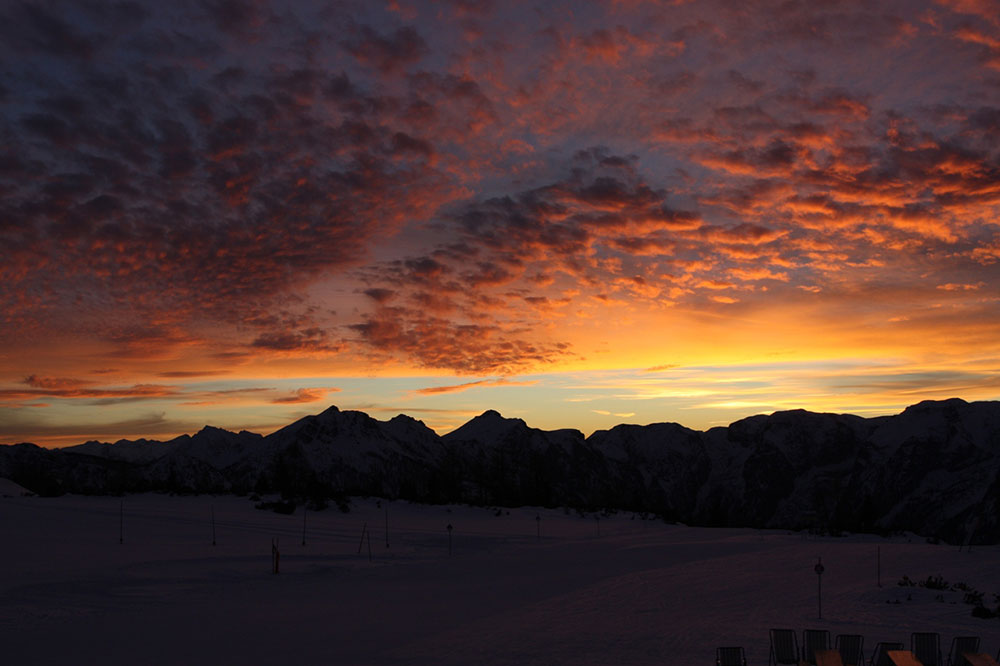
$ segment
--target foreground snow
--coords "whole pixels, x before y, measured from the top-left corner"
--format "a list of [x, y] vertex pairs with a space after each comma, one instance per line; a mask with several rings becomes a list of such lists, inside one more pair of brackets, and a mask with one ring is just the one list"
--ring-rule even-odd
[[[750, 665], [767, 663], [769, 627], [818, 628], [865, 635], [866, 653], [880, 640], [908, 641], [911, 631], [940, 631], [945, 653], [953, 635], [981, 635], [986, 652], [1000, 649], [1000, 620], [974, 619], [959, 593], [896, 586], [904, 574], [915, 580], [937, 575], [985, 591], [988, 606], [1000, 588], [1000, 547], [978, 547], [969, 552], [903, 537], [888, 540], [871, 537], [821, 538], [775, 531], [686, 528], [621, 514], [596, 520], [554, 510], [514, 509], [499, 512], [478, 508], [389, 504], [389, 544], [386, 548], [385, 503], [356, 498], [348, 515], [332, 509], [306, 513], [306, 545], [302, 545], [303, 510], [289, 516], [256, 510], [246, 498], [139, 495], [124, 498], [124, 544], [119, 543], [121, 499], [104, 497], [1, 498], [0, 511], [3, 545], [0, 556], [0, 662], [15, 664], [55, 663], [150, 664], [231, 663], [418, 664], [711, 664], [718, 645], [744, 645]], [[823, 620], [817, 618], [817, 577], [812, 570], [819, 556], [823, 561]], [[272, 537], [281, 543], [281, 574], [270, 574]], [[367, 539], [358, 553], [363, 524], [367, 523], [373, 561], [369, 562]], [[876, 548], [881, 554], [883, 588], [876, 585]], [[447, 525], [453, 525], [451, 557], [448, 552]], [[217, 546], [211, 545], [214, 508]]]

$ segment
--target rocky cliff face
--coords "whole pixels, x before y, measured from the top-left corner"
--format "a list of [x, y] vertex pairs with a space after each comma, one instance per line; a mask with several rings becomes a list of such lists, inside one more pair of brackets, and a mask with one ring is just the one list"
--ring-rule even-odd
[[278, 492], [293, 498], [308, 499], [360, 494], [429, 502], [462, 502], [504, 506], [529, 505], [566, 506], [586, 510], [618, 509], [652, 513], [688, 524], [827, 529], [857, 531], [909, 530], [955, 542], [974, 532], [976, 542], [1000, 542], [1000, 403], [953, 400], [915, 404], [899, 415], [867, 419], [854, 416], [793, 411], [749, 418], [701, 433], [676, 424], [623, 425], [585, 437], [577, 430], [543, 431], [490, 410], [442, 438], [417, 420], [401, 415], [385, 423], [360, 412], [331, 409], [298, 421], [266, 437], [211, 428], [166, 442], [89, 443], [60, 450], [47, 450], [28, 444], [0, 447], [0, 474], [40, 494], [158, 491], [185, 492]]

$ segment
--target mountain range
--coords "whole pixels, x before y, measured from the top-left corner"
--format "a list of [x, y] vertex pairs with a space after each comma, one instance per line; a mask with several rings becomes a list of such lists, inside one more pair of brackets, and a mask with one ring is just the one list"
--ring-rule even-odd
[[293, 501], [346, 501], [347, 496], [373, 496], [430, 503], [466, 503], [488, 506], [562, 506], [584, 511], [622, 510], [654, 515], [684, 524], [873, 532], [909, 531], [950, 542], [994, 543], [1000, 541], [1000, 403], [953, 400], [921, 402], [896, 415], [871, 418], [797, 410], [754, 416], [701, 432], [677, 424], [621, 425], [585, 437], [579, 430], [541, 430], [489, 410], [444, 437], [407, 415], [380, 422], [364, 413], [331, 407], [265, 436], [210, 427], [167, 441], [90, 442], [61, 449], [47, 449], [26, 443], [0, 447], [0, 476], [42, 495], [144, 492], [265, 494], [278, 493]]

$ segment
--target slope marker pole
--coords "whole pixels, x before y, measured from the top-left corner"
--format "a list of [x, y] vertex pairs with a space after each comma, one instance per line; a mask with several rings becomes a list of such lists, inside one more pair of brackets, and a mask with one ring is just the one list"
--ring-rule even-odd
[[822, 560], [820, 556], [816, 565], [815, 564], [814, 570], [817, 575], [818, 587], [818, 615], [819, 619], [822, 619], [822, 606], [821, 585], [822, 575], [825, 569], [825, 568], [822, 564]]
[[364, 522], [358, 549], [357, 554], [361, 554], [362, 548], [365, 542], [365, 538], [367, 531], [367, 521]]

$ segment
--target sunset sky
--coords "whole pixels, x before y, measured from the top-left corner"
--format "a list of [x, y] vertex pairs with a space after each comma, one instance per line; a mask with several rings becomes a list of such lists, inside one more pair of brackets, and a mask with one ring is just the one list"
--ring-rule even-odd
[[575, 427], [586, 433], [620, 423], [673, 421], [701, 429], [785, 408], [887, 415], [926, 398], [997, 399], [1000, 381], [1000, 1], [866, 2], [453, 2], [29, 1], [0, 8], [0, 442], [32, 441], [47, 446], [195, 432], [206, 424], [265, 433], [333, 404], [384, 419], [406, 412], [443, 434], [490, 407], [541, 428]]

